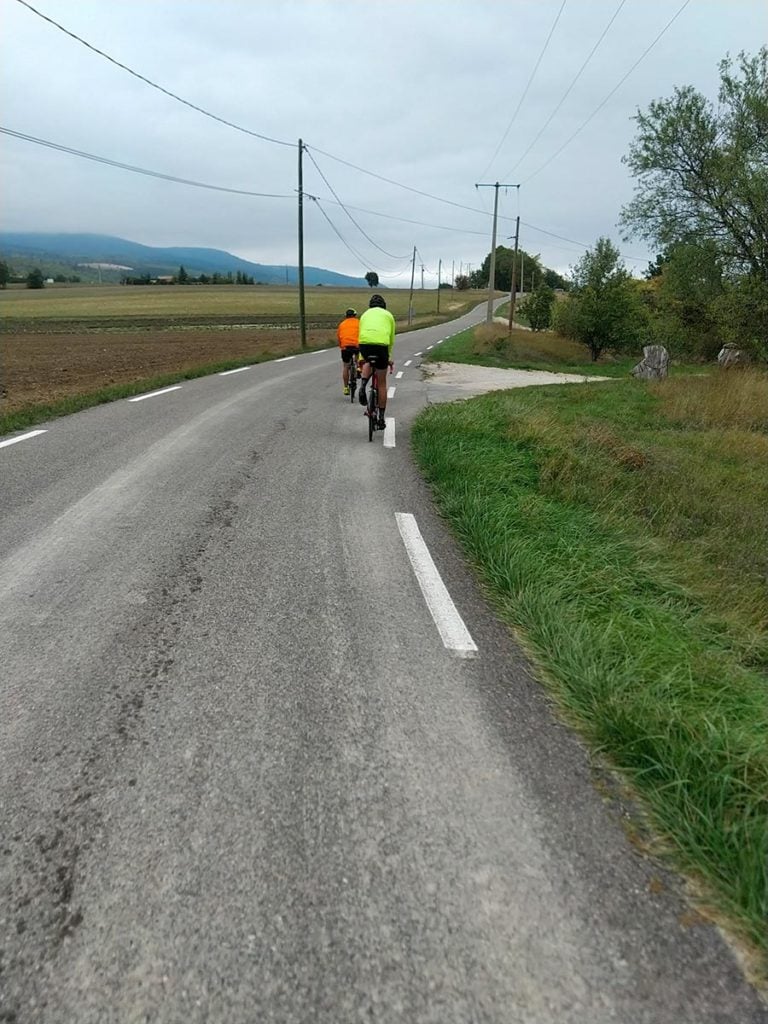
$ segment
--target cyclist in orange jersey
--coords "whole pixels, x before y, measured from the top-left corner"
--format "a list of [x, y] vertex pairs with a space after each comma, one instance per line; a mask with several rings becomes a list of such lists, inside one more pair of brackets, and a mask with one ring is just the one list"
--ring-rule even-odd
[[350, 363], [359, 356], [359, 321], [355, 310], [350, 308], [346, 312], [345, 317], [339, 324], [337, 328], [337, 336], [341, 352], [342, 366], [343, 394], [348, 396], [350, 392], [349, 385]]

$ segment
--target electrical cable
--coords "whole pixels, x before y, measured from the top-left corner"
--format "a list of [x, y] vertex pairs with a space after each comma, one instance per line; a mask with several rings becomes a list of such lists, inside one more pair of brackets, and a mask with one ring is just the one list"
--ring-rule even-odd
[[0, 133], [88, 160], [146, 176], [181, 184], [214, 191], [247, 196], [279, 199], [294, 198], [291, 194], [282, 194], [266, 193], [220, 186], [183, 178], [128, 164], [22, 133], [0, 126]]
[[525, 151], [510, 170], [503, 176], [506, 178], [510, 177], [535, 145], [561, 108], [563, 104], [586, 68], [625, 4], [628, 0], [621, 0], [613, 15], [606, 25], [597, 41], [566, 90], [562, 97]]
[[354, 255], [361, 265], [366, 271], [372, 269], [362, 256], [344, 237], [323, 208], [319, 199], [315, 196], [305, 192], [304, 196], [314, 202], [317, 208], [345, 247]]
[[514, 111], [511, 119], [490, 161], [479, 177], [482, 179], [495, 161], [515, 121], [525, 99], [557, 25], [561, 16], [567, 0], [563, 0], [560, 7], [523, 92]]
[[651, 43], [604, 99], [558, 149], [535, 171], [524, 180], [522, 184], [529, 182], [550, 164], [582, 131], [611, 98], [663, 36], [692, 0], [684, 0], [684, 2]]
[[174, 93], [148, 78], [132, 69], [96, 47], [37, 9], [25, 0], [17, 0], [17, 2], [45, 21], [49, 23], [90, 50], [151, 87], [161, 92], [180, 103], [218, 122], [243, 133], [277, 145], [295, 147], [296, 143], [278, 139], [251, 130], [236, 124], [214, 114]]
[[392, 259], [399, 261], [409, 258], [404, 255], [397, 255], [389, 252], [375, 242], [353, 217], [346, 205], [342, 202], [340, 198], [317, 163], [312, 153], [308, 152], [309, 157], [323, 180], [333, 195], [336, 201], [354, 225], [369, 242], [377, 249], [385, 255]]

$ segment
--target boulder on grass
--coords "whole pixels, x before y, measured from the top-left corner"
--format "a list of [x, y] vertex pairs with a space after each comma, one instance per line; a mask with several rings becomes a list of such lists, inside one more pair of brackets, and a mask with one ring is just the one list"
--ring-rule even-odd
[[652, 380], [657, 380], [666, 378], [668, 374], [669, 360], [669, 354], [664, 346], [658, 345], [650, 345], [643, 348], [643, 359], [631, 370], [631, 375], [639, 379]]
[[718, 363], [720, 367], [726, 369], [734, 367], [747, 365], [749, 361], [748, 355], [733, 345], [725, 345], [720, 351], [718, 355]]

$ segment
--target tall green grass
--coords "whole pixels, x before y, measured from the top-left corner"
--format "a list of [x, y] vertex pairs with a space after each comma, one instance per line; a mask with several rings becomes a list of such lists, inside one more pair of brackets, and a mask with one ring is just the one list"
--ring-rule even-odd
[[768, 581], [768, 435], [753, 427], [710, 428], [664, 412], [674, 407], [674, 391], [691, 383], [680, 378], [660, 390], [629, 381], [601, 389], [565, 387], [498, 392], [469, 402], [432, 407], [420, 416], [413, 433], [415, 451], [437, 499], [481, 573], [498, 608], [541, 665], [568, 718], [633, 781], [684, 867], [705, 880], [720, 906], [740, 922], [745, 934], [765, 950], [768, 907]]

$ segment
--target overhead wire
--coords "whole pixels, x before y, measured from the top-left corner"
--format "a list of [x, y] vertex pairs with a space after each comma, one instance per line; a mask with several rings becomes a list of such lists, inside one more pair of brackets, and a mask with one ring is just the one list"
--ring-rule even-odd
[[0, 133], [54, 150], [102, 164], [150, 177], [194, 187], [220, 192], [255, 197], [279, 199], [294, 198], [290, 193], [280, 194], [260, 192], [216, 185], [188, 179], [125, 163], [53, 142], [0, 126]]
[[619, 81], [592, 112], [553, 154], [530, 175], [521, 183], [525, 184], [535, 177], [543, 170], [572, 142], [606, 104], [629, 77], [647, 55], [656, 45], [692, 0], [684, 0], [683, 3], [650, 44]]
[[355, 219], [349, 211], [349, 208], [344, 204], [324, 173], [317, 163], [312, 153], [307, 154], [323, 180], [331, 192], [338, 204], [362, 235], [378, 250], [390, 258], [399, 261], [409, 258], [405, 255], [398, 255], [390, 253], [376, 242], [361, 226]]
[[585, 60], [574, 77], [561, 98], [530, 144], [513, 166], [504, 176], [506, 178], [512, 175], [541, 137], [561, 108], [586, 68], [625, 4], [628, 0], [620, 0], [618, 6]]
[[[17, 0], [17, 2], [70, 37], [90, 50], [144, 83], [203, 115], [245, 134], [280, 145], [294, 148], [296, 143], [271, 137], [244, 127], [211, 112], [167, 89], [113, 57], [41, 12], [26, 0]], [[304, 148], [307, 153], [311, 149], [323, 156], [349, 167], [357, 171], [405, 190], [448, 205], [475, 213], [483, 214], [482, 210], [425, 191], [387, 177], [362, 167], [318, 147], [311, 147], [305, 143]]]
[[45, 21], [49, 23], [90, 50], [144, 83], [182, 104], [218, 122], [245, 134], [277, 145], [295, 147], [296, 143], [279, 139], [251, 130], [212, 113], [174, 93], [129, 67], [87, 41], [40, 11], [26, 0], [17, 0], [17, 2]]
[[523, 92], [519, 99], [510, 121], [492, 157], [480, 176], [481, 179], [494, 163], [515, 121], [529, 90], [541, 62], [547, 49], [561, 16], [567, 0], [563, 0], [549, 32]]

